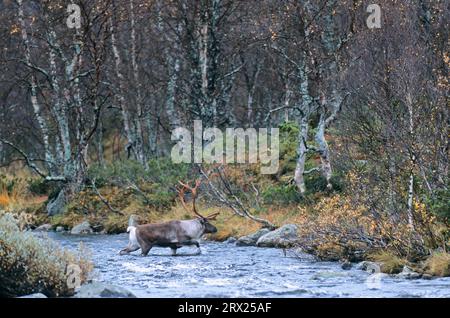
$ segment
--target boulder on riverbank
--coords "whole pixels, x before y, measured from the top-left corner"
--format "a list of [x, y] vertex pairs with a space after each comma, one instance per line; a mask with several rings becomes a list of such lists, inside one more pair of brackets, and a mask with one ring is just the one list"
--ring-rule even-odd
[[239, 246], [255, 246], [258, 240], [259, 239], [270, 232], [270, 230], [266, 228], [263, 228], [252, 234], [241, 237], [236, 241], [236, 245]]
[[73, 227], [71, 231], [69, 232], [74, 235], [92, 234], [93, 232], [93, 230], [89, 222], [87, 221], [85, 221]]
[[59, 232], [64, 232], [65, 230], [63, 226], [57, 226], [55, 230], [55, 231], [61, 233]]
[[74, 298], [137, 298], [134, 294], [126, 289], [121, 287], [108, 284], [97, 282], [86, 284], [81, 286], [74, 296]]
[[[382, 272], [382, 270], [383, 264], [376, 262], [367, 261], [363, 261], [356, 266], [357, 269], [363, 270], [372, 273], [378, 273]], [[410, 267], [405, 265], [400, 273], [393, 275], [394, 277], [402, 279], [418, 279], [422, 278], [422, 274], [416, 272], [411, 268]], [[431, 279], [428, 277], [423, 277], [426, 279]]]
[[343, 261], [342, 263], [341, 261], [341, 268], [344, 270], [348, 270], [352, 269], [352, 265], [353, 266], [351, 262], [347, 261]]
[[47, 296], [41, 293], [35, 293], [33, 294], [27, 295], [19, 297], [17, 298], [47, 298]]
[[422, 277], [422, 274], [416, 272], [412, 269], [409, 267], [405, 265], [403, 268], [402, 272], [396, 275], [397, 278], [406, 279], [418, 279]]
[[298, 241], [298, 237], [297, 233], [298, 227], [294, 224], [287, 224], [283, 226], [260, 237], [256, 242], [256, 246], [261, 247], [273, 247], [286, 248], [294, 246]]
[[36, 232], [47, 232], [51, 230], [52, 229], [52, 225], [50, 224], [43, 224], [39, 226], [35, 229], [33, 230]]
[[231, 244], [238, 242], [236, 241], [238, 240], [234, 237], [230, 237], [224, 241], [224, 243]]
[[373, 273], [380, 273], [381, 271], [381, 264], [376, 262], [368, 261], [362, 261], [356, 265], [356, 269], [366, 271]]
[[64, 190], [61, 190], [56, 197], [51, 200], [50, 201], [47, 205], [47, 215], [52, 216], [60, 214], [64, 212], [64, 208], [67, 202], [66, 193]]

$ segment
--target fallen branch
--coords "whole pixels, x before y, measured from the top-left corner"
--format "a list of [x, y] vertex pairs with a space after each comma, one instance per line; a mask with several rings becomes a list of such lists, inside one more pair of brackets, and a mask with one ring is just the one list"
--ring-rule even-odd
[[201, 174], [206, 181], [213, 195], [216, 200], [228, 207], [237, 215], [252, 220], [261, 224], [266, 228], [273, 229], [278, 227], [267, 220], [252, 215], [239, 198], [235, 194], [231, 188], [230, 184], [223, 175], [219, 168], [217, 169], [217, 173], [226, 191], [226, 193], [214, 185], [209, 176], [209, 174], [204, 171], [202, 167], [199, 168]]
[[68, 180], [63, 176], [50, 176], [45, 173], [36, 166], [33, 162], [36, 161], [43, 161], [45, 160], [31, 158], [21, 149], [8, 140], [2, 139], [0, 137], [0, 142], [7, 145], [11, 147], [19, 153], [23, 158], [27, 166], [31, 168], [34, 171], [40, 176], [44, 178], [47, 181], [60, 181], [65, 182]]
[[128, 187], [132, 189], [142, 196], [145, 201], [146, 204], [149, 204], [151, 202], [148, 198], [145, 192], [140, 189], [137, 185], [129, 180], [127, 180], [128, 184]]
[[110, 204], [108, 200], [102, 196], [100, 192], [98, 190], [95, 184], [95, 180], [94, 178], [91, 182], [92, 187], [95, 192], [102, 202], [107, 206], [109, 210], [113, 212], [123, 216], [124, 214], [124, 213], [118, 210], [113, 208]]

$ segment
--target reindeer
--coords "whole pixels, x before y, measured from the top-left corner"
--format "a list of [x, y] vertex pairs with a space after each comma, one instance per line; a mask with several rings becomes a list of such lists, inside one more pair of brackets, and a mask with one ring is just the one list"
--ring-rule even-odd
[[130, 226], [126, 229], [129, 234], [129, 243], [127, 247], [121, 250], [119, 254], [122, 255], [141, 249], [142, 256], [146, 256], [153, 246], [170, 247], [172, 251], [172, 255], [175, 256], [177, 249], [183, 246], [195, 245], [197, 248], [197, 254], [201, 253], [200, 245], [198, 241], [204, 233], [217, 233], [217, 228], [208, 221], [213, 220], [218, 216], [219, 212], [211, 214], [205, 217], [200, 214], [196, 208], [196, 201], [198, 188], [202, 182], [199, 178], [195, 183], [195, 187], [190, 187], [189, 185], [179, 181], [181, 187], [177, 187], [177, 191], [181, 202], [184, 208], [189, 212], [189, 210], [184, 199], [184, 195], [186, 190], [190, 191], [192, 195], [192, 211], [198, 217], [190, 220], [174, 220], [162, 223]]

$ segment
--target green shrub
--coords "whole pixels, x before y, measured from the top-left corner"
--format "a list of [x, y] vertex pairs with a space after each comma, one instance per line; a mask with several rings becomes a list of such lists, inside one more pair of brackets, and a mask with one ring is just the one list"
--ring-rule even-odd
[[132, 160], [127, 160], [125, 161], [116, 161], [112, 163], [101, 166], [102, 165], [94, 165], [89, 168], [88, 175], [91, 180], [95, 180], [96, 186], [100, 188], [108, 184], [113, 185], [117, 185], [122, 186], [126, 184], [127, 180], [135, 181], [140, 180], [145, 177], [145, 171], [143, 166], [137, 162]]
[[95, 179], [97, 187], [101, 187], [107, 184], [111, 184], [121, 186], [126, 186], [130, 181], [135, 183], [144, 182], [161, 184], [167, 187], [177, 184], [178, 180], [187, 179], [190, 168], [190, 165], [186, 164], [176, 164], [171, 161], [170, 158], [161, 158], [148, 161], [148, 168], [146, 171], [143, 166], [137, 162], [132, 160], [121, 161], [117, 161], [113, 163], [102, 166], [96, 165], [91, 166], [88, 172], [89, 179]]
[[192, 165], [186, 164], [179, 164], [173, 163], [170, 158], [162, 158], [158, 159], [153, 159], [148, 162], [149, 168], [146, 173], [147, 179], [155, 182], [160, 184], [169, 185], [173, 185], [177, 184], [178, 180], [184, 180], [188, 178], [191, 166]]
[[52, 182], [47, 182], [45, 179], [41, 178], [35, 178], [33, 179], [29, 179], [28, 182], [28, 189], [32, 194], [39, 195], [49, 195], [58, 190], [59, 190], [59, 188], [56, 183]]
[[280, 144], [279, 148], [280, 164], [280, 175], [294, 171], [296, 163], [298, 142], [299, 128], [297, 124], [293, 122], [285, 122], [279, 126], [280, 132]]
[[83, 256], [84, 252], [82, 248], [77, 255], [65, 250], [61, 249], [58, 244], [48, 239], [41, 239], [36, 237], [30, 232], [23, 232], [19, 230], [17, 222], [12, 215], [4, 213], [0, 215], [0, 297], [12, 297], [35, 293], [42, 293], [49, 297], [68, 296], [72, 295], [74, 291], [73, 287], [68, 286], [68, 265], [78, 265], [81, 271], [80, 282], [85, 283], [92, 268], [92, 264]]
[[146, 197], [145, 203], [157, 209], [158, 210], [169, 208], [173, 205], [176, 195], [176, 193], [167, 188], [163, 186], [157, 186], [153, 191], [149, 193]]
[[275, 204], [286, 205], [294, 203], [301, 203], [302, 197], [298, 191], [295, 185], [290, 184], [288, 185], [270, 185], [262, 192], [262, 196], [265, 204]]
[[[313, 194], [319, 192], [323, 192], [327, 191], [327, 185], [325, 177], [319, 172], [315, 172], [305, 176], [305, 183], [307, 194]], [[344, 184], [343, 178], [339, 176], [333, 175], [330, 180], [333, 187], [333, 191], [340, 192], [343, 190]]]
[[438, 217], [442, 220], [449, 222], [450, 220], [450, 190], [446, 189], [439, 189], [434, 192], [432, 196], [426, 198], [426, 203], [432, 213]]
[[8, 178], [8, 177], [4, 175], [0, 175], [0, 189], [4, 189], [7, 193], [11, 194], [13, 191], [15, 186], [19, 181], [20, 183], [20, 179], [16, 178]]
[[172, 206], [176, 197], [175, 187], [179, 180], [187, 180], [189, 177], [190, 165], [184, 164], [175, 164], [168, 158], [153, 159], [149, 161], [147, 170], [140, 164], [135, 161], [119, 161], [103, 166], [92, 166], [88, 172], [90, 179], [97, 181], [95, 185], [99, 188], [109, 185], [113, 185], [122, 189], [129, 188], [133, 190], [135, 195], [145, 204], [159, 210], [165, 209]]

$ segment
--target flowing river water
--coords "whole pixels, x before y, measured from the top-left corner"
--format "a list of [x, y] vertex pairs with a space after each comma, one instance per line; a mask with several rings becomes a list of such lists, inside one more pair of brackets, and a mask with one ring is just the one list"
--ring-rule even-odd
[[147, 257], [140, 256], [138, 252], [123, 256], [118, 255], [118, 251], [128, 243], [127, 234], [110, 235], [73, 236], [59, 233], [49, 233], [50, 237], [71, 249], [77, 249], [80, 241], [91, 250], [93, 263], [95, 264], [93, 280], [123, 287], [131, 291], [138, 297], [162, 297], [166, 298], [179, 297], [450, 297], [450, 278], [423, 279], [409, 280], [383, 274], [372, 274], [355, 268], [348, 270], [341, 269], [340, 264], [335, 262], [318, 262], [307, 254], [294, 255], [288, 252], [286, 257], [282, 250], [273, 248], [238, 247], [234, 244], [205, 241], [201, 243], [202, 255], [193, 255], [197, 248], [185, 247], [178, 250], [179, 256], [172, 257], [169, 248], [153, 248]]

